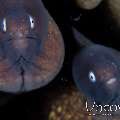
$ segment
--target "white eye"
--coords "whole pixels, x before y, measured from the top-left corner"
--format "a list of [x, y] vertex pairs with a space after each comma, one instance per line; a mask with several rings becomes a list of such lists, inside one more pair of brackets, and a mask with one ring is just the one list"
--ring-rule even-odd
[[7, 30], [6, 19], [5, 17], [3, 20], [3, 24], [2, 22], [3, 26], [2, 27], [4, 32], [8, 31]]
[[96, 82], [96, 78], [94, 72], [90, 71], [89, 74], [89, 78], [91, 82], [95, 83]]
[[29, 16], [30, 21], [30, 25], [33, 30], [34, 27], [34, 20], [32, 16]]

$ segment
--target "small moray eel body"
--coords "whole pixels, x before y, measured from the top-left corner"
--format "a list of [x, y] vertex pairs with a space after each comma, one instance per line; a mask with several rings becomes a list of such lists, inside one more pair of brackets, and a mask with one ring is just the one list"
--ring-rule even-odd
[[11, 92], [15, 93], [25, 91], [30, 91], [34, 89], [36, 89], [46, 85], [47, 84], [56, 76], [60, 69], [62, 65], [64, 57], [64, 46], [61, 34], [57, 26], [46, 10], [41, 0], [19, 0], [21, 1], [15, 0], [0, 0], [0, 90], [6, 92]]
[[[75, 57], [73, 64], [73, 71], [72, 69], [73, 75], [73, 79], [74, 79], [76, 84], [81, 91], [87, 96], [93, 100], [98, 104], [113, 104], [120, 94], [119, 95], [120, 83], [120, 54], [117, 50], [93, 43], [84, 47]], [[86, 41], [87, 39], [88, 38], [84, 38], [83, 35], [80, 35], [81, 33], [76, 32], [79, 34], [77, 37], [79, 36], [79, 44], [81, 39], [82, 44], [84, 40]], [[85, 43], [90, 43], [88, 42], [84, 42]], [[83, 37], [80, 37], [81, 36]]]

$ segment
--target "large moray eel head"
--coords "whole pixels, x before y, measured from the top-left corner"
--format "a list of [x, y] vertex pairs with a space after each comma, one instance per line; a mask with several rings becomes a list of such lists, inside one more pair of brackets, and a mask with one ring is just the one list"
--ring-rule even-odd
[[3, 91], [10, 92], [14, 92], [29, 91], [44, 86], [48, 83], [56, 76], [60, 69], [63, 61], [64, 51], [64, 47], [61, 35], [56, 25], [47, 12], [41, 2], [36, 0], [33, 4], [28, 2], [27, 0], [20, 2], [18, 7], [17, 4], [18, 1], [14, 0], [10, 2], [7, 0], [5, 1], [8, 5], [9, 2], [9, 7], [4, 8], [6, 7], [3, 5], [3, 9], [4, 11], [0, 13], [0, 68], [0, 90]]

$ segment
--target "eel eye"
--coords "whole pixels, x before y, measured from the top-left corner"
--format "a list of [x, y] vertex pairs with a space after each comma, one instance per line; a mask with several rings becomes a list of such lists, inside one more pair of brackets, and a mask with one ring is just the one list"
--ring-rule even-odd
[[31, 29], [35, 28], [34, 27], [34, 20], [32, 16], [29, 16], [30, 24]]
[[89, 80], [94, 83], [96, 82], [96, 78], [94, 72], [90, 71], [89, 74]]
[[7, 31], [6, 18], [4, 18], [2, 22], [2, 29], [5, 33]]

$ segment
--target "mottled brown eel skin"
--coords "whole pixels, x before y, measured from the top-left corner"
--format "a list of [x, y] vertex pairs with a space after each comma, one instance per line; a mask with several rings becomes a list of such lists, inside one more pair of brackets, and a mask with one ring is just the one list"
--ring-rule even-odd
[[30, 91], [35, 89], [40, 88], [46, 85], [51, 81], [53, 80], [60, 70], [62, 66], [64, 59], [64, 45], [63, 41], [62, 36], [56, 24], [49, 14], [45, 7], [44, 6], [41, 0], [0, 0], [0, 91], [8, 92], [13, 93], [17, 93]]

